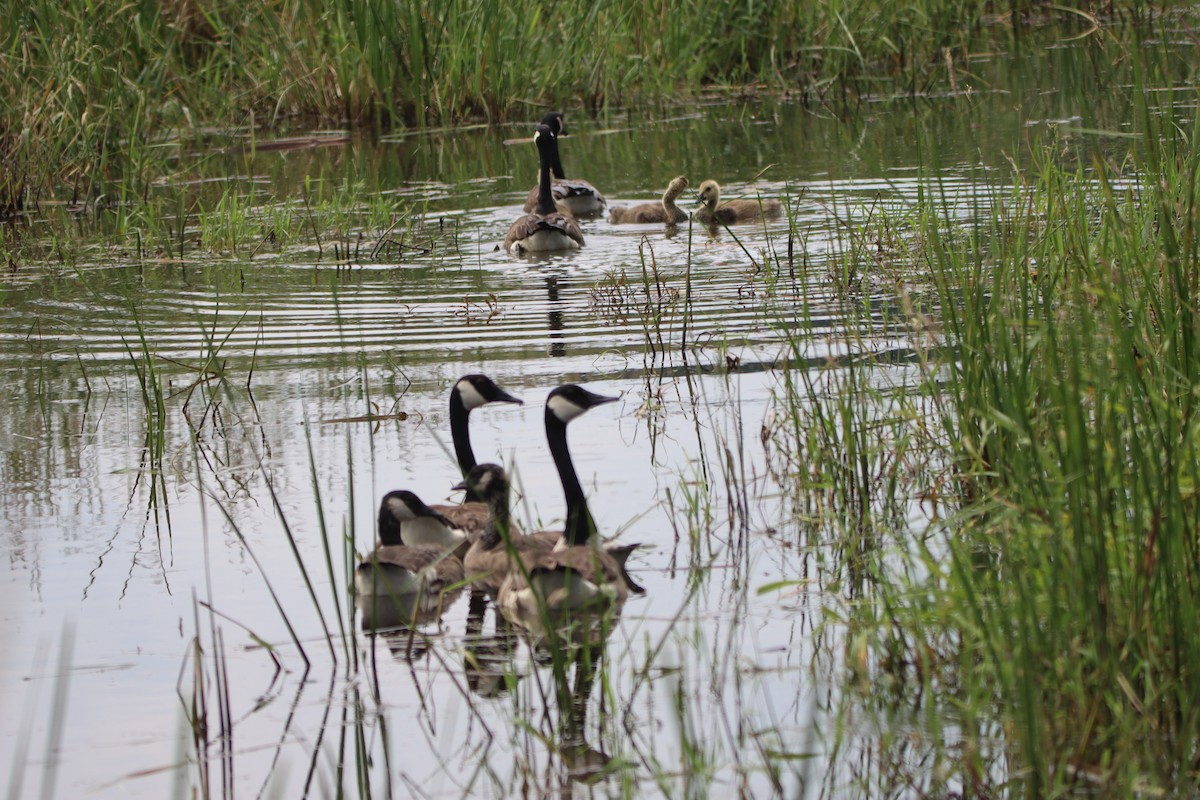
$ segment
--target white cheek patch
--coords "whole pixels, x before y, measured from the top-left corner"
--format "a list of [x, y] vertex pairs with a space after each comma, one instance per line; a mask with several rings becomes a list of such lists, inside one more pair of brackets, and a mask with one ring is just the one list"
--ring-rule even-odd
[[406, 502], [397, 498], [390, 498], [387, 502], [388, 507], [392, 515], [396, 518], [402, 521], [410, 521], [415, 520], [416, 516]]
[[584, 413], [586, 409], [574, 403], [560, 395], [548, 399], [547, 406], [555, 416], [561, 421], [565, 423], [569, 422]]
[[488, 401], [475, 387], [471, 382], [464, 380], [458, 382], [455, 389], [459, 394], [465, 408], [472, 410], [485, 405]]

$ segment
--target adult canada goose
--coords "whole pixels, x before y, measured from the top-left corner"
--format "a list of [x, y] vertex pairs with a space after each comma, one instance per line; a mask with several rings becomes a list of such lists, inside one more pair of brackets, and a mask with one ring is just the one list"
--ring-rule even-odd
[[535, 129], [534, 139], [539, 152], [540, 170], [537, 202], [531, 213], [526, 213], [511, 224], [504, 243], [505, 250], [540, 252], [580, 248], [584, 243], [583, 232], [575, 219], [557, 209], [552, 195], [550, 168], [557, 156], [555, 135], [549, 126], [539, 124]]
[[[555, 203], [562, 209], [575, 216], [598, 214], [604, 210], [606, 203], [604, 196], [589, 182], [579, 179], [566, 179], [560, 156], [556, 146], [553, 160], [550, 166], [552, 174], [551, 189]], [[540, 123], [550, 128], [556, 139], [568, 135], [562, 112], [551, 111], [544, 116]], [[532, 212], [539, 202], [540, 184], [530, 191], [524, 206], [525, 212]]]
[[[455, 384], [451, 391], [449, 401], [449, 413], [452, 439], [456, 458], [462, 475], [464, 478], [477, 463], [470, 441], [469, 430], [469, 416], [472, 411], [490, 403], [501, 402], [522, 405], [523, 401], [500, 388], [493, 380], [483, 374], [470, 374], [461, 377]], [[481, 499], [468, 490], [465, 502], [477, 502]]]
[[639, 204], [629, 207], [616, 207], [611, 210], [609, 220], [610, 224], [635, 223], [661, 223], [676, 224], [687, 220], [688, 214], [676, 205], [675, 200], [688, 188], [688, 182], [685, 176], [678, 176], [671, 180], [663, 194], [660, 202]]
[[[583, 490], [576, 473], [567, 442], [567, 425], [574, 419], [595, 406], [613, 402], [619, 398], [599, 395], [573, 384], [565, 384], [555, 389], [546, 397], [544, 423], [548, 445], [560, 479], [567, 507], [564, 529], [560, 534], [562, 541], [556, 545], [556, 550], [583, 545], [601, 548], [614, 559], [619, 568], [623, 583], [628, 590], [642, 595], [646, 591], [629, 576], [625, 569], [626, 558], [639, 546], [635, 544], [622, 545], [615, 542], [601, 542]], [[560, 532], [552, 531], [545, 535], [554, 535]]]
[[441, 509], [455, 510], [456, 506], [428, 506], [410, 491], [390, 491], [380, 503], [377, 522], [380, 539], [385, 545], [395, 544], [410, 547], [435, 547], [441, 552], [452, 552], [459, 558], [469, 544], [467, 532], [449, 520]]
[[364, 613], [364, 626], [369, 616], [373, 627], [382, 627], [380, 619], [395, 620], [394, 608], [398, 606], [411, 615], [438, 610], [447, 598], [442, 597], [446, 591], [465, 581], [462, 562], [437, 541], [438, 534], [433, 534], [434, 543], [423, 543], [430, 535], [427, 529], [445, 528], [449, 525], [444, 517], [409, 491], [392, 491], [382, 499], [379, 514], [379, 545], [356, 567], [355, 578], [358, 604]]
[[624, 601], [629, 591], [644, 591], [628, 577], [623, 565], [634, 546], [614, 547], [601, 545], [567, 446], [566, 429], [569, 422], [592, 407], [618, 399], [595, 394], [570, 383], [553, 390], [546, 400], [545, 423], [547, 437], [568, 505], [564, 530], [517, 536], [504, 533], [509, 525], [508, 482], [502, 469], [494, 465], [478, 465], [466, 478], [487, 503], [493, 516], [483, 536], [473, 544], [465, 559], [466, 572], [474, 580], [485, 580], [503, 613], [511, 620], [526, 623], [543, 608], [552, 613], [606, 609]]
[[[461, 473], [465, 476], [476, 464], [469, 434], [469, 416], [472, 411], [485, 405], [498, 402], [522, 404], [521, 400], [504, 391], [490, 378], [481, 374], [470, 374], [461, 377], [451, 390], [449, 400], [449, 413], [452, 439], [456, 457]], [[488, 519], [488, 509], [478, 496], [469, 491], [460, 505], [436, 505], [432, 507], [449, 522], [449, 528], [443, 529], [440, 543], [425, 539], [424, 544], [439, 543], [447, 549], [456, 548], [460, 557], [465, 554], [469, 536], [482, 530]], [[436, 530], [427, 523], [426, 528], [431, 540]], [[405, 544], [418, 543], [406, 538]]]
[[494, 464], [483, 464], [475, 467], [457, 488], [466, 488], [482, 497], [489, 511], [489, 519], [481, 535], [474, 540], [463, 558], [465, 573], [476, 589], [487, 592], [495, 598], [511, 566], [510, 552], [518, 554], [526, 550], [547, 551], [554, 549], [557, 539], [539, 535], [523, 535], [516, 531], [511, 518], [509, 481], [503, 468]]
[[700, 186], [696, 202], [704, 206], [696, 211], [696, 219], [705, 224], [713, 224], [720, 222], [727, 224], [777, 218], [782, 212], [782, 207], [778, 200], [738, 199], [718, 205], [720, 200], [720, 187], [715, 180], [705, 180]]

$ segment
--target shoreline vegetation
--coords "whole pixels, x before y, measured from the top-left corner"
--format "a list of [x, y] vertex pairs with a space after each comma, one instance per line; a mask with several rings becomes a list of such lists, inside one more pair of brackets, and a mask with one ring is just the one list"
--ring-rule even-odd
[[0, 210], [19, 211], [29, 197], [136, 199], [184, 146], [211, 133], [325, 125], [385, 129], [528, 121], [552, 106], [602, 113], [684, 100], [711, 91], [786, 93], [811, 106], [839, 106], [864, 93], [918, 94], [944, 85], [954, 92], [957, 70], [967, 69], [972, 49], [1019, 44], [1023, 31], [1056, 24], [1084, 34], [1160, 17], [1167, 8], [1139, 2], [1107, 3], [873, 2], [846, 8], [835, 2], [742, 4], [714, 9], [694, 0], [675, 2], [559, 3], [551, 10], [536, 2], [370, 0], [342, 5], [293, 0], [245, 4], [228, 0], [138, 1], [103, 8], [86, 2], [10, 4], [0, 36], [0, 195]]

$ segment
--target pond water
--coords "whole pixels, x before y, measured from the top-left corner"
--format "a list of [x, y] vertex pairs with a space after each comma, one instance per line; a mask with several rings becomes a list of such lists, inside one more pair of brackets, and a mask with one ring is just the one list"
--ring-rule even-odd
[[[720, 179], [727, 192], [785, 199], [787, 219], [716, 232], [586, 221], [583, 251], [525, 259], [496, 250], [537, 170], [523, 128], [440, 130], [286, 150], [188, 148], [156, 189], [171, 208], [218, 196], [233, 174], [254, 219], [249, 240], [217, 253], [194, 241], [201, 225], [191, 216], [185, 242], [114, 240], [104, 211], [77, 217], [78, 251], [9, 270], [0, 304], [0, 510], [5, 558], [0, 573], [0, 753], [18, 793], [49, 784], [65, 795], [153, 798], [192, 790], [243, 796], [325, 796], [366, 784], [382, 796], [707, 795], [871, 796], [879, 734], [844, 709], [841, 672], [848, 637], [831, 619], [847, 598], [832, 580], [836, 558], [775, 481], [761, 433], [779, 413], [785, 368], [818, 379], [848, 353], [883, 355], [874, 376], [880, 386], [917, 381], [896, 277], [875, 273], [846, 226], [882, 207], [904, 210], [932, 189], [966, 227], [1029, 152], [1058, 147], [1062, 157], [1117, 149], [1130, 107], [1109, 85], [1124, 78], [1102, 48], [1086, 43], [971, 60], [948, 95], [891, 98], [891, 88], [838, 115], [774, 99], [716, 99], [687, 108], [641, 111], [598, 121], [573, 113], [561, 148], [568, 175], [589, 178], [615, 203], [654, 199], [672, 175]], [[546, 392], [567, 381], [622, 398], [572, 423], [571, 447], [602, 533], [643, 544], [630, 565], [647, 594], [629, 600], [609, 637], [598, 675], [558, 671], [539, 653], [498, 633], [494, 612], [462, 596], [418, 636], [364, 637], [346, 604], [347, 536], [360, 554], [373, 545], [375, 504], [393, 487], [441, 502], [459, 477], [448, 450], [447, 392], [458, 375], [483, 371], [526, 403], [472, 414], [475, 452], [516, 472], [518, 517], [532, 525], [562, 519], [562, 496], [541, 430]], [[300, 197], [342, 187], [417, 211], [429, 251], [382, 245], [383, 229], [326, 231], [323, 239], [264, 244], [269, 208], [298, 210]], [[48, 207], [12, 236], [37, 239], [64, 208]], [[190, 721], [204, 716], [209, 746], [198, 766]], [[581, 707], [569, 732], [560, 721], [569, 697]], [[355, 243], [357, 258], [332, 253], [332, 240]], [[583, 782], [604, 761], [613, 777]], [[925, 524], [915, 501], [909, 524]]]

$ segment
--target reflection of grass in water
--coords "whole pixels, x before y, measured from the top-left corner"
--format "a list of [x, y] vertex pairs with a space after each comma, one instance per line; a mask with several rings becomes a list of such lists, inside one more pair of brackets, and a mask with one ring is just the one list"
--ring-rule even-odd
[[[57, 663], [53, 673], [54, 678], [46, 729], [45, 751], [43, 756], [40, 792], [40, 797], [54, 797], [59, 773], [59, 756], [66, 724], [71, 675], [75, 666], [72, 661], [74, 648], [74, 626], [68, 623], [61, 628]], [[38, 688], [46, 676], [46, 650], [44, 642], [38, 647], [34, 662], [31, 666], [32, 677], [30, 681], [33, 691], [26, 692], [24, 713], [16, 739], [7, 785], [7, 798], [32, 796], [32, 792], [24, 793], [25, 772], [29, 764], [29, 755], [34, 733], [37, 708]]]
[[137, 310], [130, 304], [137, 335], [136, 349], [127, 341], [123, 341], [138, 380], [145, 417], [143, 452], [143, 458], [139, 472], [139, 482], [144, 478], [148, 479], [150, 487], [149, 506], [156, 518], [160, 510], [164, 513], [169, 528], [169, 510], [166, 505], [167, 489], [163, 462], [166, 445], [167, 412], [164, 390], [164, 382], [158, 371], [156, 357], [147, 338]]

